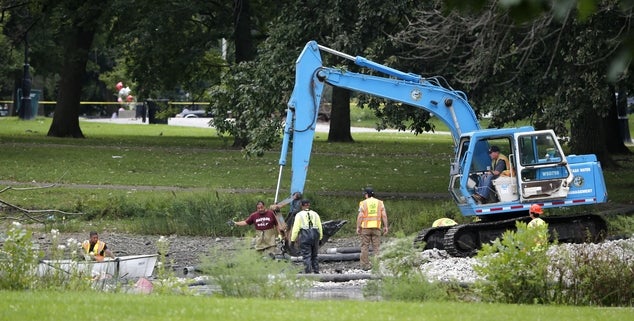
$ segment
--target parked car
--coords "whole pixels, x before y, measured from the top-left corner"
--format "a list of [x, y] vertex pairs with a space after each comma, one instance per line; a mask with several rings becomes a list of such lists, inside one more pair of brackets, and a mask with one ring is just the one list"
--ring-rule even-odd
[[176, 118], [206, 118], [213, 117], [211, 113], [205, 110], [190, 110], [186, 108], [180, 113], [175, 115]]

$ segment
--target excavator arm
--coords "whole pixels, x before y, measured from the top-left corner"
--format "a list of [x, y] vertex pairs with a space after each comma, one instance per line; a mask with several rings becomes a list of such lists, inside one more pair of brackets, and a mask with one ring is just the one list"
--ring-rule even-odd
[[[423, 109], [431, 113], [447, 125], [456, 145], [462, 133], [480, 130], [479, 122], [464, 93], [441, 85], [441, 79], [437, 78], [426, 79], [418, 75], [403, 72], [368, 60], [360, 56], [354, 57], [320, 45], [311, 40], [304, 48], [296, 62], [295, 87], [288, 103], [287, 114], [279, 163], [280, 167], [276, 196], [276, 200], [279, 193], [282, 170], [285, 165], [289, 147], [292, 142], [292, 174], [290, 193], [303, 192], [307, 174], [322, 93], [325, 84], [373, 95]], [[322, 66], [321, 52], [327, 52], [352, 61], [357, 65], [374, 71], [384, 76], [355, 73], [335, 68]]]

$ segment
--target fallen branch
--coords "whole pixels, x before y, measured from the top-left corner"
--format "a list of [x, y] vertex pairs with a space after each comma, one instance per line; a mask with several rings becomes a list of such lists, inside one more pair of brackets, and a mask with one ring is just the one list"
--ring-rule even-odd
[[[34, 214], [42, 214], [57, 213], [65, 215], [82, 215], [85, 213], [72, 213], [54, 209], [36, 210], [32, 210], [23, 208], [0, 199], [0, 204], [4, 205], [19, 211], [20, 212], [29, 219], [30, 219], [39, 223], [44, 223], [44, 220], [41, 219], [34, 216]], [[55, 183], [43, 186], [25, 187], [16, 188], [12, 186], [8, 186], [0, 190], [0, 194], [7, 191], [11, 190], [22, 191], [42, 189], [55, 187], [58, 184]], [[10, 217], [5, 217], [8, 219], [17, 219]]]

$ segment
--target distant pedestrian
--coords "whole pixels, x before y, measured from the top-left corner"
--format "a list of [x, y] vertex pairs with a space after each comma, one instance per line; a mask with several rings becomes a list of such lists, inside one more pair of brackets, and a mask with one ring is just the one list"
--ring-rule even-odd
[[267, 210], [263, 201], [258, 201], [256, 207], [256, 211], [250, 214], [248, 218], [244, 220], [236, 222], [230, 219], [227, 223], [231, 226], [235, 225], [240, 226], [254, 225], [256, 233], [254, 248], [259, 252], [264, 254], [273, 253], [275, 252], [278, 234], [282, 232], [281, 228], [273, 211]]
[[361, 239], [361, 249], [360, 260], [361, 268], [365, 270], [371, 269], [371, 265], [369, 259], [369, 249], [371, 244], [375, 256], [379, 256], [381, 237], [382, 233], [381, 228], [383, 223], [383, 235], [388, 234], [388, 221], [384, 202], [374, 197], [374, 191], [371, 187], [364, 188], [364, 195], [365, 199], [359, 203], [356, 230]]
[[310, 201], [304, 198], [301, 202], [301, 210], [296, 214], [291, 234], [291, 243], [295, 242], [299, 236], [300, 250], [303, 260], [305, 273], [319, 273], [318, 254], [319, 246], [319, 242], [323, 237], [323, 229], [320, 217], [315, 211], [310, 210]]

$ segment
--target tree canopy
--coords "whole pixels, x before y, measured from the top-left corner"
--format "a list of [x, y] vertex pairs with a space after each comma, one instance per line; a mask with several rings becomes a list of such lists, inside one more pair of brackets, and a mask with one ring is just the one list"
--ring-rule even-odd
[[[306, 42], [313, 40], [340, 51], [363, 56], [398, 69], [427, 76], [441, 75], [454, 87], [468, 93], [473, 106], [479, 114], [493, 114], [491, 126], [498, 127], [528, 118], [538, 128], [554, 128], [560, 136], [568, 138], [570, 150], [575, 153], [596, 153], [604, 161], [609, 153], [626, 151], [623, 144], [605, 144], [615, 140], [614, 92], [631, 93], [630, 62], [634, 49], [631, 25], [633, 0], [561, 0], [475, 1], [439, 0], [419, 3], [403, 0], [389, 2], [379, 1], [308, 0], [292, 1], [237, 0], [229, 3], [213, 1], [158, 0], [124, 1], [33, 0], [29, 1], [6, 0], [2, 2], [1, 41], [14, 50], [0, 53], [3, 95], [19, 86], [22, 66], [21, 53], [28, 31], [31, 66], [36, 82], [46, 85], [45, 94], [58, 101], [49, 136], [83, 137], [78, 120], [81, 99], [113, 99], [115, 82], [122, 80], [133, 85], [138, 99], [161, 98], [207, 101], [217, 115], [232, 115], [232, 120], [217, 116], [213, 122], [221, 134], [233, 137], [235, 146], [257, 155], [275, 146], [293, 82], [295, 59]], [[418, 133], [433, 130], [428, 113], [373, 97], [359, 95], [334, 88], [332, 127], [340, 131], [328, 137], [333, 141], [350, 141], [349, 99], [354, 96], [363, 107], [373, 108], [382, 121], [378, 128], [393, 127]], [[325, 57], [325, 64], [352, 70], [359, 68], [335, 57]]]

